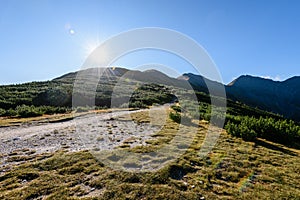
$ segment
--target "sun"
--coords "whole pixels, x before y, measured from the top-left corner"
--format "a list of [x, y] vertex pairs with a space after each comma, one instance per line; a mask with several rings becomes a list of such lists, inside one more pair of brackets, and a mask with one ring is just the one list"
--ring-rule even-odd
[[86, 58], [101, 44], [101, 40], [100, 42], [99, 38], [95, 39], [90, 39], [85, 41], [87, 42], [85, 42], [83, 47], [84, 51], [84, 55]]
[[97, 48], [102, 44], [104, 40], [102, 42], [98, 37], [97, 39], [93, 39], [87, 40], [86, 41], [83, 46], [85, 62], [84, 62], [87, 66], [107, 67], [111, 61], [111, 53], [112, 53], [110, 48], [106, 46], [107, 47], [102, 46], [101, 48]]
[[95, 42], [89, 42], [91, 43], [87, 43], [84, 48], [85, 54], [87, 56], [91, 54], [91, 53], [100, 45]]

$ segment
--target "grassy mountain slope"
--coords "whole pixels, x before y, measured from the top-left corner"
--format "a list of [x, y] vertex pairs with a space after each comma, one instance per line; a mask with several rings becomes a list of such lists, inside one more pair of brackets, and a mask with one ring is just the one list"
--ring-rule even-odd
[[[201, 121], [200, 127], [191, 146], [180, 158], [156, 172], [140, 173], [135, 173], [119, 171], [109, 168], [93, 157], [90, 153], [85, 151], [69, 153], [64, 151], [51, 154], [45, 154], [33, 159], [24, 152], [14, 152], [14, 159], [27, 159], [26, 163], [15, 167], [0, 176], [0, 199], [127, 199], [236, 199], [300, 199], [300, 188], [298, 183], [300, 160], [299, 161], [300, 151], [263, 140], [258, 140], [254, 142], [247, 142], [229, 135], [224, 131], [211, 152], [204, 158], [199, 157], [198, 153], [202, 145], [208, 124]], [[173, 137], [178, 124], [168, 120], [166, 125], [157, 135], [155, 141], [148, 141], [147, 152], [163, 145]], [[147, 123], [147, 113], [134, 113], [131, 117], [139, 122]], [[137, 152], [144, 151], [140, 147], [132, 150]], [[157, 155], [157, 160], [166, 158]], [[120, 147], [128, 150], [128, 147]]]
[[[197, 125], [198, 129], [192, 143], [181, 157], [156, 172], [138, 173], [125, 172], [112, 169], [97, 160], [88, 151], [72, 152], [63, 151], [35, 156], [27, 149], [21, 149], [8, 155], [0, 154], [1, 157], [9, 156], [11, 162], [18, 161], [27, 161], [8, 169], [0, 169], [0, 199], [7, 199], [300, 199], [300, 188], [298, 182], [300, 167], [299, 137], [284, 131], [300, 130], [298, 126], [289, 122], [281, 116], [228, 99], [227, 106], [226, 123], [232, 124], [228, 130], [229, 134], [223, 130], [217, 143], [207, 157], [203, 158], [198, 155], [205, 137], [211, 116], [210, 97], [202, 90], [196, 92], [199, 103], [193, 105], [186, 101], [189, 117], [200, 116], [200, 121]], [[175, 93], [188, 98], [193, 91], [186, 89], [186, 80], [176, 80], [154, 70], [142, 72], [116, 68], [105, 72], [107, 76], [103, 77], [100, 81], [101, 85], [97, 88], [98, 103], [109, 103], [112, 90], [117, 83], [121, 81], [123, 90], [135, 88], [130, 101], [138, 107], [154, 103], [169, 102], [176, 100]], [[15, 107], [19, 104], [37, 105], [69, 106], [72, 92], [72, 85], [77, 72], [67, 74], [51, 81], [30, 83], [17, 85], [1, 86], [1, 107], [6, 109]], [[117, 147], [123, 150], [138, 152], [146, 152], [153, 151], [170, 142], [177, 132], [179, 125], [168, 118], [166, 123], [161, 130], [146, 142], [147, 145], [134, 148], [124, 145]], [[250, 131], [260, 131], [262, 126], [264, 132], [252, 141], [246, 141], [242, 140], [245, 124]], [[138, 123], [149, 123], [149, 113], [145, 112], [132, 113], [130, 117]], [[284, 83], [289, 87], [293, 86], [298, 79], [292, 79]], [[198, 76], [190, 79], [193, 87], [197, 87], [197, 82]], [[188, 124], [182, 124], [187, 133], [193, 127]], [[157, 155], [157, 163], [167, 158], [163, 156]], [[120, 91], [118, 98], [122, 99], [122, 95], [126, 95], [126, 91]], [[125, 117], [111, 120], [128, 120]], [[238, 133], [234, 132], [232, 127], [238, 128]], [[292, 142], [284, 138], [293, 138]], [[126, 79], [120, 79], [121, 75]]]

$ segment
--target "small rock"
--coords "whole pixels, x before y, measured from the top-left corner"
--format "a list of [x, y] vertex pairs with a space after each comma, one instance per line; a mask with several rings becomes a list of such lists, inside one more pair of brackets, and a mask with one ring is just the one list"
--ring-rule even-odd
[[205, 200], [205, 197], [200, 197], [200, 200]]
[[20, 140], [20, 137], [15, 137], [17, 138], [13, 138], [13, 142], [14, 141]]

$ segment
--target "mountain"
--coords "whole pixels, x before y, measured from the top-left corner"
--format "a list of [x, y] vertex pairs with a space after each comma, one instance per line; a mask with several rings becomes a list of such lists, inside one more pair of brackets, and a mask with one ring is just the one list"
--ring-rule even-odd
[[[214, 81], [208, 79], [200, 75], [196, 75], [191, 73], [186, 73], [177, 78], [172, 78], [157, 70], [145, 70], [147, 71], [130, 70], [122, 68], [106, 68], [103, 74], [113, 79], [112, 77], [120, 77], [136, 81], [147, 83], [153, 83], [182, 88], [187, 89], [193, 88], [194, 90], [217, 96], [224, 94], [224, 89], [225, 87], [226, 94], [229, 99], [236, 101], [267, 111], [282, 115], [285, 117], [300, 121], [300, 77], [294, 77], [282, 82], [246, 75], [241, 76], [227, 85]], [[54, 80], [65, 81], [69, 79], [74, 80], [76, 73], [70, 73]], [[88, 72], [88, 74], [93, 74], [96, 72]], [[87, 69], [91, 71], [96, 69]], [[208, 90], [209, 87], [211, 91]]]
[[[124, 68], [114, 67], [109, 67], [107, 68], [91, 68], [74, 72], [68, 73], [49, 81], [39, 82], [35, 82], [13, 85], [0, 86], [0, 108], [5, 110], [14, 109], [19, 105], [50, 106], [55, 106], [72, 107], [73, 104], [72, 97], [74, 93], [79, 101], [74, 104], [78, 106], [93, 105], [104, 107], [108, 107], [111, 106], [111, 96], [114, 95], [114, 101], [120, 104], [129, 98], [133, 99], [133, 103], [147, 105], [154, 103], [168, 103], [177, 100], [168, 88], [159, 86], [162, 85], [186, 89], [191, 91], [192, 88], [187, 81], [170, 77], [159, 71], [155, 70], [137, 71], [139, 70], [129, 70]], [[82, 90], [73, 91], [75, 82], [77, 86], [82, 87]], [[92, 91], [88, 86], [92, 86], [96, 83], [96, 91]], [[132, 97], [128, 95], [137, 90]]]
[[99, 73], [104, 74], [100, 77], [105, 78], [114, 78], [123, 76], [129, 72], [131, 72], [130, 70], [123, 68], [111, 67], [109, 68], [90, 68], [82, 70], [75, 72], [68, 73], [61, 76], [53, 79], [52, 81], [68, 82], [72, 82], [73, 83], [76, 78], [78, 74], [84, 74], [89, 76], [89, 78], [94, 76]]
[[[174, 92], [176, 88], [191, 89], [208, 94], [209, 93], [215, 96], [223, 94], [225, 89], [227, 97], [233, 101], [229, 103], [238, 102], [267, 111], [279, 114], [285, 117], [300, 121], [300, 77], [294, 77], [282, 82], [246, 75], [241, 76], [227, 85], [210, 80], [202, 76], [190, 73], [186, 73], [177, 78], [172, 78], [157, 70], [149, 70], [143, 71], [133, 70], [117, 67], [111, 67], [107, 68], [92, 68], [66, 74], [52, 80], [43, 82], [36, 82], [14, 85], [0, 86], [0, 108], [5, 109], [14, 108], [18, 105], [33, 105], [38, 106], [43, 105], [72, 107], [72, 101], [73, 85], [76, 78], [81, 77], [81, 83], [88, 83], [98, 77], [97, 73], [103, 74], [97, 87], [96, 100], [96, 104], [100, 106], [110, 106], [110, 101], [112, 93], [116, 85], [121, 82], [123, 85], [118, 97], [121, 102], [124, 95], [127, 96], [126, 92], [139, 85], [148, 84], [155, 84], [143, 88], [142, 94], [146, 95], [150, 95], [152, 99], [160, 99], [163, 95], [156, 92], [160, 85], [170, 86]], [[203, 95], [201, 100], [209, 101], [209, 95]], [[164, 99], [173, 99], [169, 93], [169, 97]], [[144, 93], [147, 89], [151, 93]], [[141, 96], [138, 101], [143, 101]], [[207, 91], [209, 87], [212, 91]], [[82, 98], [86, 98], [83, 93]], [[82, 74], [85, 76], [77, 76]]]
[[[214, 96], [224, 96], [225, 91], [224, 90], [224, 86], [223, 84], [206, 78], [200, 75], [196, 75], [192, 73], [186, 73], [176, 79], [183, 80], [185, 80], [189, 82], [189, 83], [193, 88], [193, 89], [198, 91], [212, 94]], [[208, 89], [209, 88], [211, 89]]]
[[226, 86], [227, 95], [230, 99], [242, 102], [251, 106], [257, 107], [261, 109], [269, 111], [280, 114], [288, 118], [291, 118], [300, 121], [300, 77], [294, 77], [282, 82], [247, 75], [245, 76], [241, 76]]
[[111, 67], [107, 68], [92, 68], [66, 74], [52, 80], [67, 83], [74, 82], [74, 81], [78, 74], [79, 73], [83, 74], [83, 76], [87, 76], [88, 78], [92, 78], [93, 75], [97, 73], [101, 73], [101, 79], [104, 80], [115, 80], [122, 77], [122, 79], [126, 79], [143, 82], [148, 83], [153, 83], [166, 85], [178, 87], [188, 89], [192, 89], [192, 88], [187, 80], [182, 79], [178, 79], [170, 77], [163, 73], [157, 70], [152, 69], [150, 70], [141, 71], [137, 70], [129, 70], [124, 68], [118, 67]]
[[203, 91], [208, 93], [207, 87], [208, 83], [215, 91], [216, 88], [225, 87], [227, 98], [236, 101], [267, 111], [282, 115], [287, 118], [293, 119], [300, 122], [300, 77], [296, 76], [281, 82], [248, 75], [243, 75], [234, 80], [227, 85], [212, 81], [203, 77], [199, 75], [188, 73], [178, 78], [180, 79], [184, 78], [186, 80], [197, 90]]

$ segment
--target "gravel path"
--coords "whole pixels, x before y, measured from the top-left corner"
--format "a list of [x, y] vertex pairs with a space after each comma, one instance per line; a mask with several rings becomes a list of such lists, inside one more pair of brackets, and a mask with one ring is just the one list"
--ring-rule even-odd
[[69, 151], [76, 151], [88, 149], [99, 150], [108, 150], [124, 144], [131, 146], [140, 145], [145, 145], [145, 141], [149, 139], [153, 133], [159, 130], [159, 127], [146, 123], [138, 124], [132, 121], [123, 121], [115, 119], [118, 116], [135, 112], [139, 112], [143, 110], [137, 111], [121, 111], [110, 113], [91, 114], [79, 117], [76, 118], [70, 121], [55, 123], [46, 123], [33, 125], [27, 124], [19, 126], [4, 127], [0, 129], [0, 171], [4, 172], [8, 166], [25, 162], [32, 159], [40, 154], [53, 152], [62, 149], [66, 149]]

